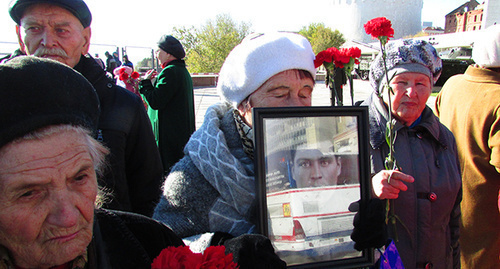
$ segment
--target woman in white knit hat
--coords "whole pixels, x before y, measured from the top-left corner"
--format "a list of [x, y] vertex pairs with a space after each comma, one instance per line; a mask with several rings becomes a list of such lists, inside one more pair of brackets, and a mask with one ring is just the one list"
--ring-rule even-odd
[[251, 107], [310, 106], [312, 93], [315, 81], [314, 54], [308, 41], [300, 35], [291, 33], [267, 33], [265, 34], [253, 34], [247, 37], [230, 53], [221, 69], [217, 88], [223, 102], [213, 105], [207, 110], [202, 127], [193, 134], [185, 148], [185, 156], [172, 169], [163, 186], [164, 192], [154, 214], [154, 218], [165, 223], [181, 236], [186, 237], [208, 232], [225, 232], [234, 236], [254, 232], [254, 223], [251, 214], [255, 200], [252, 134]]

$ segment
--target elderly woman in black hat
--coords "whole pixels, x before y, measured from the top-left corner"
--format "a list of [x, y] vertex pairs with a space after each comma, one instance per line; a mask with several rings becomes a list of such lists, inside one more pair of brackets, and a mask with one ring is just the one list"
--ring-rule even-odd
[[[156, 70], [152, 70], [148, 71], [144, 79], [139, 82], [139, 92], [143, 94], [149, 105], [149, 114], [152, 121], [153, 128], [158, 144], [164, 169], [167, 173], [173, 165], [183, 157], [183, 149], [192, 134], [195, 130], [195, 118], [193, 88], [192, 80], [184, 62], [185, 52], [183, 46], [176, 38], [170, 35], [163, 35], [158, 43], [158, 48], [156, 51], [156, 57], [161, 64], [162, 70], [158, 75]], [[154, 86], [151, 81], [153, 78], [157, 78]]]
[[[97, 178], [105, 165], [104, 160], [108, 150], [95, 139], [97, 122], [100, 110], [98, 98], [91, 84], [77, 72], [57, 61], [28, 56], [20, 56], [0, 66], [0, 152], [0, 268], [151, 268], [152, 261], [168, 246], [184, 246], [183, 241], [166, 226], [143, 215], [98, 208], [105, 196], [98, 188]], [[225, 244], [227, 253], [233, 253], [234, 261], [240, 263], [240, 268], [262, 268], [261, 264], [272, 264], [272, 260], [280, 262], [267, 238], [260, 235], [248, 235], [224, 241], [213, 241], [214, 245]]]
[[69, 268], [150, 268], [153, 259], [167, 246], [180, 246], [184, 243], [167, 227], [153, 220], [136, 214], [98, 209], [95, 204], [100, 198], [97, 182], [97, 175], [101, 171], [107, 151], [94, 137], [99, 111], [98, 98], [91, 84], [77, 72], [55, 61], [26, 56], [16, 58], [0, 66], [0, 175], [0, 268]]
[[[405, 268], [458, 268], [460, 250], [458, 241], [461, 193], [461, 178], [456, 145], [453, 135], [438, 119], [426, 104], [435, 83], [441, 74], [442, 63], [434, 47], [425, 41], [415, 40], [398, 40], [387, 44], [386, 69], [384, 67], [384, 60], [381, 53], [370, 67], [370, 82], [375, 92], [362, 105], [369, 106], [370, 124], [370, 148], [373, 196], [378, 201], [390, 199], [393, 212], [397, 217], [395, 228], [390, 223], [386, 230], [390, 238], [394, 239]], [[385, 137], [389, 112], [395, 120], [395, 158], [399, 168], [394, 170], [386, 170], [384, 163], [389, 151]], [[372, 231], [363, 237], [353, 233], [353, 239], [358, 243], [374, 239]], [[393, 90], [389, 100], [385, 83], [386, 70]], [[393, 109], [388, 111], [390, 101]], [[367, 224], [373, 226], [373, 221]]]

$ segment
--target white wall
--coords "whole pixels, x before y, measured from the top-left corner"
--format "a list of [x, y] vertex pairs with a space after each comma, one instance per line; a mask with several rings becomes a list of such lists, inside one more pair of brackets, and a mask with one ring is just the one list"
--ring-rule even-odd
[[[337, 29], [343, 33], [347, 39], [352, 39], [364, 42], [372, 42], [372, 38], [365, 33], [363, 26], [366, 22], [376, 17], [385, 17], [391, 21], [395, 32], [394, 38], [396, 39], [415, 34], [422, 30], [421, 18], [423, 5], [423, 0], [332, 0], [333, 4], [333, 8], [329, 22], [325, 24], [333, 29]], [[500, 0], [491, 0], [494, 1], [500, 1]]]
[[492, 25], [496, 24], [500, 24], [500, 0], [485, 0], [484, 9], [484, 13], [483, 18], [482, 25], [481, 29], [484, 29]]

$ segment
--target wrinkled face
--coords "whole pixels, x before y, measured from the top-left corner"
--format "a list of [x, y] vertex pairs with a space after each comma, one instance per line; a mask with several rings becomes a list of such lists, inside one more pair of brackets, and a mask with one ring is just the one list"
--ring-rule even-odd
[[34, 4], [26, 9], [24, 14], [20, 22], [20, 26], [16, 26], [20, 47], [26, 54], [56, 60], [73, 68], [80, 60], [80, 56], [88, 53], [90, 42], [90, 26], [84, 29], [80, 21], [69, 11], [59, 6], [47, 4]]
[[425, 107], [432, 90], [432, 85], [428, 76], [420, 73], [403, 73], [398, 75], [394, 76], [390, 84], [394, 91], [394, 95], [391, 95], [392, 109], [392, 113], [399, 121], [408, 126], [410, 126], [421, 114]]
[[292, 170], [293, 177], [296, 181], [298, 188], [311, 187], [329, 186], [337, 184], [338, 176], [340, 175], [341, 169], [340, 158], [335, 156], [332, 154], [325, 154], [318, 149], [297, 149]]
[[301, 78], [298, 70], [287, 70], [273, 76], [269, 79], [248, 97], [247, 107], [242, 103], [238, 108], [240, 112], [248, 123], [251, 127], [252, 121], [251, 108], [256, 107], [288, 107], [311, 106], [312, 97], [312, 93], [314, 86], [314, 81], [310, 78]]
[[23, 141], [9, 144], [0, 150], [0, 244], [6, 247], [11, 253], [17, 265], [24, 268], [31, 268], [50, 267], [63, 264], [74, 259], [85, 251], [92, 238], [92, 233], [94, 202], [97, 194], [97, 181], [92, 160], [89, 153], [89, 149], [81, 135], [71, 131], [63, 131], [38, 140]]

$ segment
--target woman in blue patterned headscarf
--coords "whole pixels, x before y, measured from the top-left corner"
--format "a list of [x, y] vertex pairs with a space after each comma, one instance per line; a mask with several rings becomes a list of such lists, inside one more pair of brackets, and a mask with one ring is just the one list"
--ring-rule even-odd
[[[442, 63], [434, 47], [425, 41], [413, 40], [398, 40], [388, 44], [386, 50], [386, 68], [381, 53], [375, 60], [370, 69], [370, 82], [375, 92], [361, 104], [369, 107], [370, 125], [370, 146], [372, 181], [372, 196], [376, 201], [392, 199], [391, 205], [397, 218], [395, 229], [391, 223], [386, 228], [390, 238], [399, 240], [395, 242], [405, 268], [459, 268], [460, 264], [458, 239], [461, 193], [461, 178], [455, 140], [451, 132], [442, 124], [426, 104], [434, 84], [438, 79], [442, 69]], [[395, 137], [394, 141], [395, 155], [398, 169], [386, 170], [384, 163], [389, 151], [386, 139], [386, 128], [390, 112], [395, 122], [394, 127]], [[385, 81], [386, 70], [392, 91], [389, 96]]]

